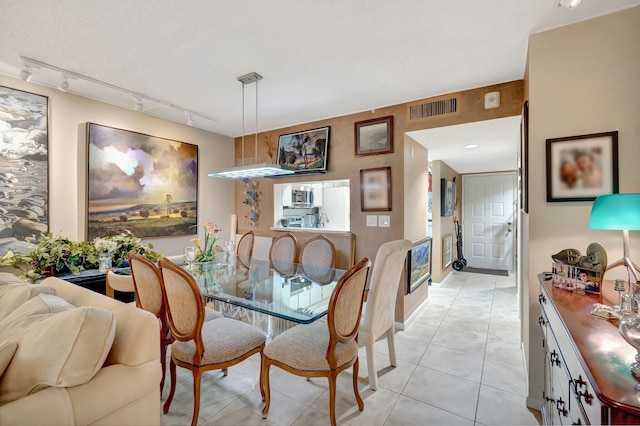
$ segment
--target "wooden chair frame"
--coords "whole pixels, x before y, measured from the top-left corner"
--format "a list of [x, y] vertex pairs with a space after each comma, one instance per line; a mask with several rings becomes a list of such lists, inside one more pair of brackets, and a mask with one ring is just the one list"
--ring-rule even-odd
[[[152, 312], [160, 321], [161, 326], [160, 331], [160, 350], [162, 373], [162, 378], [160, 384], [160, 389], [161, 395], [164, 386], [166, 371], [166, 355], [168, 345], [172, 343], [173, 339], [169, 329], [166, 312], [166, 303], [164, 296], [158, 312]], [[161, 290], [163, 292], [163, 281], [161, 273], [158, 267], [150, 260], [144, 256], [134, 252], [129, 252], [128, 258], [132, 274], [136, 296], [136, 307], [147, 310], [141, 306], [141, 299], [134, 271], [134, 262], [139, 262], [154, 271], [156, 277]]]
[[[226, 375], [226, 368], [232, 366], [257, 353], [261, 355], [261, 371], [264, 364], [263, 345], [246, 353], [239, 357], [226, 362], [201, 366], [202, 357], [205, 349], [202, 337], [202, 328], [205, 316], [205, 303], [196, 303], [196, 319], [194, 328], [188, 333], [182, 333], [175, 328], [171, 311], [167, 298], [165, 284], [162, 280], [164, 302], [167, 307], [167, 316], [170, 329], [175, 340], [182, 341], [194, 341], [196, 348], [191, 364], [175, 359], [172, 354], [170, 363], [171, 385], [170, 393], [163, 407], [164, 415], [168, 412], [175, 392], [176, 378], [176, 365], [192, 372], [194, 383], [194, 409], [191, 426], [196, 426], [199, 413], [201, 376], [204, 372], [217, 369], [223, 369]], [[159, 263], [161, 274], [164, 269], [170, 270], [178, 275], [188, 283], [197, 301], [201, 298], [201, 293], [193, 277], [183, 269], [166, 258], [162, 258]], [[261, 373], [260, 388], [263, 401], [265, 397]]]
[[297, 240], [291, 232], [287, 232], [275, 238], [272, 242], [269, 251], [269, 260], [272, 268], [281, 274], [285, 271], [280, 271], [273, 261], [272, 256], [272, 251], [275, 245], [280, 241], [286, 239], [290, 239], [293, 241], [294, 249], [293, 263], [296, 263], [298, 259], [298, 249]]
[[[129, 291], [125, 290], [121, 290], [114, 288], [111, 284], [111, 279], [120, 280], [130, 279], [133, 277], [125, 275], [119, 275], [115, 273], [112, 269], [108, 269], [105, 274], [105, 295], [111, 298], [115, 298], [115, 290], [122, 292], [129, 292]], [[133, 288], [130, 292], [134, 293], [135, 293], [135, 285], [134, 283]]]
[[[337, 375], [353, 365], [353, 382], [354, 392], [360, 412], [364, 409], [364, 403], [360, 396], [357, 383], [358, 379], [359, 359], [358, 354], [350, 361], [338, 367], [335, 353], [335, 349], [338, 343], [349, 343], [353, 341], [357, 342], [363, 303], [366, 290], [366, 282], [371, 264], [369, 259], [365, 258], [345, 273], [336, 286], [331, 296], [327, 315], [330, 338], [327, 350], [326, 357], [330, 367], [330, 371], [299, 371], [277, 361], [263, 357], [263, 364], [261, 372], [261, 382], [263, 386], [265, 403], [262, 413], [265, 420], [270, 406], [270, 394], [269, 371], [271, 365], [276, 366], [290, 373], [307, 378], [314, 377], [326, 377], [329, 383], [330, 395], [330, 416], [332, 425], [336, 425], [335, 406]], [[350, 279], [364, 268], [366, 268], [365, 282], [360, 299], [359, 311], [352, 330], [345, 335], [341, 335], [336, 329], [334, 316], [338, 299], [345, 285]]]
[[253, 231], [249, 231], [241, 236], [241, 237], [236, 248], [236, 253], [241, 264], [243, 266], [247, 269], [249, 269], [249, 265], [245, 264], [245, 263], [240, 255], [239, 250], [242, 243], [245, 238], [247, 238], [251, 237], [251, 242], [250, 246], [251, 248], [249, 253], [249, 257], [251, 257], [253, 253], [253, 250], [255, 242], [255, 235]]

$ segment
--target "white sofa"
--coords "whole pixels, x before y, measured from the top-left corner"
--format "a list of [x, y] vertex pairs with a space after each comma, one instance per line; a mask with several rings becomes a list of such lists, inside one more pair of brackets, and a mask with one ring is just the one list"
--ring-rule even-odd
[[[17, 349], [0, 378], [0, 425], [60, 425], [83, 424], [118, 425], [158, 425], [160, 421], [160, 393], [159, 386], [161, 375], [158, 321], [153, 314], [56, 278], [48, 278], [39, 284], [29, 285], [30, 290], [8, 288], [27, 284], [0, 272], [0, 328], [0, 346], [4, 345], [2, 336], [10, 336], [13, 328]], [[18, 318], [22, 311], [48, 303], [53, 306], [66, 301], [88, 318], [98, 323], [98, 331], [85, 332], [86, 343], [83, 349], [75, 339], [68, 347], [60, 349], [66, 338], [54, 335], [71, 333], [72, 320], [65, 320], [54, 325], [31, 327], [26, 335], [15, 337], [15, 330], [23, 326], [26, 320]], [[14, 400], [6, 401], [10, 393], [19, 394], [22, 377], [36, 374], [31, 371], [53, 369], [60, 356], [64, 356], [64, 373], [55, 373], [52, 380], [40, 380], [37, 385], [22, 391], [24, 395]], [[51, 318], [58, 315], [71, 315], [68, 311], [58, 312], [55, 306], [46, 313], [27, 317], [34, 319]], [[76, 372], [68, 365], [79, 366], [90, 356], [96, 357], [95, 366]], [[39, 336], [34, 350], [34, 340], [27, 337], [29, 333], [42, 333], [48, 329], [46, 336]], [[14, 363], [26, 362], [34, 368], [11, 368]], [[95, 343], [98, 335], [103, 335], [103, 345]], [[70, 381], [83, 382], [72, 386], [66, 386]], [[52, 293], [64, 299], [55, 301]], [[83, 315], [80, 322], [88, 322]], [[52, 374], [49, 370], [38, 374]], [[0, 365], [4, 358], [0, 352]]]

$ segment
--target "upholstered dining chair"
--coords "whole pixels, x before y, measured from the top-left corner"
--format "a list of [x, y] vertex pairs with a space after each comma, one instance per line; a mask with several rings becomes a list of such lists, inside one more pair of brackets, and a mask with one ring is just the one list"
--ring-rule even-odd
[[107, 297], [114, 298], [115, 296], [114, 290], [121, 292], [131, 293], [135, 293], [135, 288], [132, 275], [123, 275], [117, 274], [112, 270], [110, 269], [106, 271], [106, 289], [105, 293]]
[[[204, 322], [205, 310], [200, 291], [192, 275], [166, 258], [162, 258], [159, 263], [162, 276], [163, 295], [166, 302], [168, 323], [172, 334], [175, 339], [171, 346], [170, 372], [171, 376], [171, 390], [163, 408], [165, 415], [169, 410], [176, 389], [176, 365], [192, 371], [194, 391], [194, 405], [192, 425], [196, 425], [199, 413], [201, 376], [203, 372], [215, 369], [225, 369], [257, 353], [261, 355], [261, 366], [263, 362], [263, 351], [266, 339], [263, 333], [249, 325], [237, 320], [225, 318]], [[264, 399], [262, 380], [259, 386]]]
[[265, 419], [269, 410], [270, 402], [269, 368], [273, 365], [293, 374], [305, 377], [328, 377], [330, 394], [329, 404], [331, 424], [336, 425], [335, 405], [337, 376], [346, 369], [353, 366], [353, 387], [359, 410], [364, 410], [364, 404], [358, 392], [358, 334], [368, 272], [370, 267], [369, 259], [365, 258], [344, 274], [332, 292], [326, 321], [319, 320], [310, 324], [298, 325], [282, 333], [267, 345], [264, 350], [264, 362], [262, 368], [262, 380], [264, 387], [265, 405], [262, 412]]
[[253, 231], [249, 231], [241, 236], [237, 246], [237, 252], [238, 258], [242, 266], [244, 266], [247, 270], [249, 267], [249, 262], [252, 255], [254, 246], [255, 236]]
[[336, 251], [333, 242], [323, 235], [319, 235], [305, 242], [300, 252], [299, 261], [301, 267], [302, 273], [312, 280], [322, 284], [326, 284], [333, 281], [335, 271], [334, 270], [336, 259]]
[[269, 254], [269, 259], [272, 267], [279, 273], [283, 275], [295, 273], [295, 263], [297, 259], [297, 241], [293, 233], [287, 232], [274, 239], [270, 247]]
[[378, 378], [374, 360], [375, 354], [374, 347], [375, 341], [386, 333], [391, 367], [397, 366], [395, 347], [395, 301], [407, 254], [413, 244], [407, 240], [398, 240], [385, 243], [378, 250], [373, 266], [367, 299], [364, 309], [364, 317], [360, 325], [359, 345], [366, 347], [367, 363], [370, 387], [373, 391], [378, 389]]
[[[150, 260], [144, 256], [131, 251], [128, 255], [136, 296], [136, 306], [152, 313], [158, 318], [160, 329], [160, 343], [161, 355], [162, 377], [160, 384], [161, 393], [164, 386], [165, 379], [167, 346], [172, 343], [173, 339], [168, 325], [165, 304], [162, 292], [162, 277], [159, 268]], [[205, 321], [222, 318], [224, 316], [212, 309], [207, 308]]]

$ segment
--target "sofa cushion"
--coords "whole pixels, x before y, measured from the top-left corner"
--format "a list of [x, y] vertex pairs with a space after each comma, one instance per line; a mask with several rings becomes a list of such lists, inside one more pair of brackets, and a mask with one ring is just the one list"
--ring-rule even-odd
[[6, 317], [10, 313], [27, 301], [39, 294], [50, 294], [55, 295], [55, 289], [49, 286], [45, 286], [37, 284], [10, 283], [5, 285], [0, 286], [0, 321]]
[[[14, 313], [0, 322], [0, 341], [3, 335], [14, 335], [19, 347], [0, 381], [0, 404], [15, 400], [50, 386], [59, 387], [77, 386], [86, 383], [100, 370], [111, 348], [115, 334], [115, 317], [112, 312], [101, 308], [86, 306], [74, 308], [62, 299], [56, 296], [40, 294], [19, 307]], [[14, 327], [18, 330], [4, 331], [6, 325]]]
[[2, 341], [0, 344], [0, 377], [1, 377], [9, 364], [15, 353], [17, 349], [17, 343], [12, 341]]
[[0, 272], [0, 286], [7, 284], [21, 284], [25, 285], [29, 283], [21, 279], [17, 276], [8, 272]]

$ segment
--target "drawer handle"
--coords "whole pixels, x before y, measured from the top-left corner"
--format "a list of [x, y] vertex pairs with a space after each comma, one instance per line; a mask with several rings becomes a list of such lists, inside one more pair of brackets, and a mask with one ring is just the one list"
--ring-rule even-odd
[[558, 413], [558, 415], [562, 415], [562, 416], [566, 417], [568, 416], [568, 412], [566, 408], [565, 407], [565, 403], [562, 399], [561, 396], [556, 402], [556, 409]]
[[569, 382], [573, 384], [574, 392], [580, 402], [580, 398], [584, 398], [584, 402], [589, 405], [592, 405], [593, 396], [594, 395], [588, 392], [587, 384], [582, 378], [580, 374], [578, 380], [571, 379]]
[[559, 353], [558, 353], [554, 350], [553, 350], [550, 355], [550, 361], [553, 366], [554, 364], [559, 367], [561, 366], [561, 363]]
[[546, 322], [543, 316], [540, 316], [539, 319], [538, 323], [542, 328], [546, 323]]
[[571, 423], [572, 426], [577, 426], [582, 425], [581, 420], [582, 419], [578, 419], [577, 421]]
[[539, 303], [546, 303], [546, 298], [542, 292], [539, 296]]

